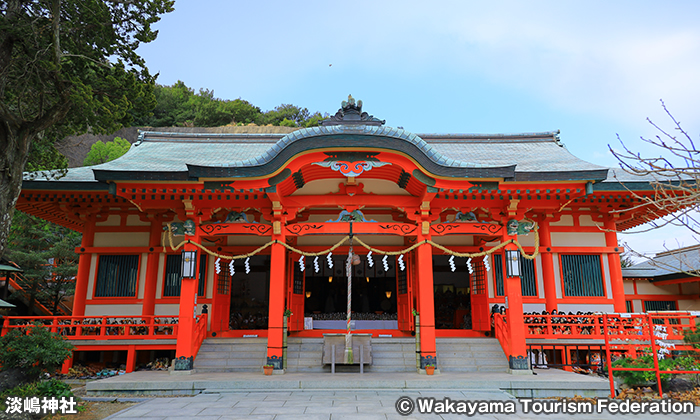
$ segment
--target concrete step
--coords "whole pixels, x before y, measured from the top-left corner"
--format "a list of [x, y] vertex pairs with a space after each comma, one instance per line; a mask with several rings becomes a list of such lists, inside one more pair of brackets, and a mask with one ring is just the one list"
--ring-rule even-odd
[[263, 338], [209, 338], [204, 341], [196, 358], [195, 357], [194, 367], [197, 371], [204, 372], [259, 372], [262, 366], [266, 363], [267, 339]]

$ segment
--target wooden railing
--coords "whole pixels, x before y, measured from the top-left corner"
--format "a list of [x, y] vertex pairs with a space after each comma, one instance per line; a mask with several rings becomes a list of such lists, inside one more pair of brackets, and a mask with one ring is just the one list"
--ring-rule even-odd
[[[604, 314], [601, 321], [603, 325], [603, 334], [605, 341], [606, 359], [612, 398], [615, 394], [615, 388], [614, 373], [621, 371], [645, 371], [652, 372], [656, 375], [658, 396], [663, 397], [661, 374], [699, 374], [700, 370], [686, 370], [677, 365], [670, 370], [662, 370], [659, 364], [659, 359], [672, 357], [672, 351], [683, 350], [695, 360], [700, 359], [700, 343], [679, 343], [678, 340], [683, 340], [683, 331], [697, 331], [697, 317], [693, 313], [671, 312], [654, 312], [642, 314]], [[627, 357], [637, 358], [634, 348], [645, 348], [653, 357], [653, 367], [635, 367], [613, 366], [612, 351], [628, 348], [633, 345], [633, 350], [626, 353]], [[630, 328], [634, 329], [634, 334], [628, 334]], [[632, 340], [635, 344], [626, 344]]]
[[[544, 315], [533, 314], [524, 316], [524, 321], [527, 329], [526, 338], [531, 339], [535, 338], [548, 339], [579, 339], [583, 340], [598, 339], [604, 339], [603, 314], [573, 315]], [[635, 336], [649, 336], [650, 326], [646, 314], [617, 314], [616, 316], [608, 319], [607, 334], [609, 340], [634, 340]], [[658, 326], [662, 325], [666, 327], [669, 340], [683, 340], [683, 331], [696, 329], [696, 316], [689, 312], [654, 312], [653, 317], [653, 325]]]
[[[42, 317], [18, 317], [12, 316], [4, 318], [1, 336], [6, 335], [11, 329], [22, 329], [35, 323], [42, 325], [70, 340], [96, 340], [143, 339], [177, 339], [178, 325], [178, 317], [134, 316], [105, 316], [101, 317], [89, 316], [64, 316]], [[204, 329], [206, 334], [206, 322], [204, 322]]]
[[494, 322], [495, 336], [498, 340], [507, 358], [511, 355], [510, 333], [506, 319], [504, 315], [497, 312], [494, 316]]
[[194, 336], [192, 348], [192, 355], [196, 356], [197, 355], [202, 343], [206, 337], [207, 331], [207, 325], [208, 317], [207, 313], [203, 313], [196, 318], [196, 322], [194, 330]]

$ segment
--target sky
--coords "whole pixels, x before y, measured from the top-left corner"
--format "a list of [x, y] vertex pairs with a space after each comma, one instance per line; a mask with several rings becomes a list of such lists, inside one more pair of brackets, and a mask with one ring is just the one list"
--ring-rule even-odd
[[[700, 1], [613, 1], [379, 1], [369, 2], [176, 0], [174, 12], [164, 16], [154, 27], [160, 31], [157, 40], [138, 48], [151, 73], [158, 73], [158, 84], [170, 85], [180, 80], [193, 89], [212, 89], [216, 97], [224, 99], [242, 98], [266, 111], [282, 104], [292, 104], [332, 115], [349, 94], [363, 101], [363, 110], [393, 126], [417, 133], [519, 133], [561, 130], [561, 140], [571, 153], [589, 162], [610, 167], [619, 166], [608, 145], [619, 151], [621, 139], [628, 148], [647, 156], [662, 154], [641, 140], [660, 134], [646, 119], [673, 133], [674, 125], [662, 106], [661, 101], [694, 139], [700, 131], [697, 111], [700, 107], [700, 24]], [[684, 228], [673, 228], [645, 234], [619, 234], [620, 238], [640, 253], [650, 254], [699, 243]]]

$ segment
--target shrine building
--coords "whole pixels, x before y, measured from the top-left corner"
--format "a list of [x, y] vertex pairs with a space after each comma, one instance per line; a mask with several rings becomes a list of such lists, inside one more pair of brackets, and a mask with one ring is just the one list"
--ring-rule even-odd
[[203, 341], [209, 339], [254, 337], [266, 340], [266, 362], [283, 371], [286, 337], [321, 337], [328, 333], [416, 338], [419, 346], [419, 369], [437, 364], [436, 341], [441, 338], [495, 338], [493, 312], [504, 312], [508, 329], [502, 341], [511, 371], [527, 370], [525, 312], [627, 312], [616, 232], [641, 224], [645, 210], [627, 189], [652, 196], [650, 183], [631, 180], [629, 175], [576, 158], [563, 146], [558, 131], [515, 134], [414, 134], [402, 128], [393, 128], [362, 110], [362, 103], [349, 98], [338, 112], [316, 128], [230, 127], [229, 132], [143, 132], [125, 155], [105, 164], [70, 169], [62, 179], [25, 178], [17, 209], [83, 233], [72, 316], [53, 320], [53, 327], [76, 341], [78, 351], [128, 351], [128, 368], [133, 368], [137, 351], [171, 349], [182, 362], [177, 369], [190, 369]]

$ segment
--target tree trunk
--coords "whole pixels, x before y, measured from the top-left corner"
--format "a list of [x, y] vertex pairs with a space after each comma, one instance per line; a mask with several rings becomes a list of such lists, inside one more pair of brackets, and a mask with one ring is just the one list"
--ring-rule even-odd
[[36, 134], [15, 128], [9, 121], [2, 121], [3, 123], [0, 127], [0, 258], [4, 253], [9, 233], [13, 212], [22, 187], [23, 171], [28, 158], [29, 148], [31, 140]]

